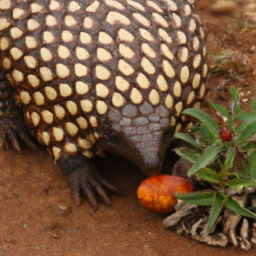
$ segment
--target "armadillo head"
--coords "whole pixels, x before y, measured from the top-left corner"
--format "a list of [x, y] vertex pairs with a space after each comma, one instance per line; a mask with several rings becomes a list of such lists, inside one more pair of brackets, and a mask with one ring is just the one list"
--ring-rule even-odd
[[181, 124], [177, 126], [176, 122], [180, 119], [174, 114], [181, 111], [181, 109], [179, 109], [172, 111], [161, 105], [154, 107], [146, 101], [141, 105], [137, 106], [129, 104], [124, 107], [121, 112], [114, 108], [109, 111], [108, 116], [108, 123], [111, 127], [102, 129], [101, 135], [102, 133], [101, 147], [105, 150], [121, 156], [133, 162], [145, 173], [149, 175], [160, 172], [161, 170], [165, 152], [170, 144], [176, 125], [176, 131], [181, 128]]

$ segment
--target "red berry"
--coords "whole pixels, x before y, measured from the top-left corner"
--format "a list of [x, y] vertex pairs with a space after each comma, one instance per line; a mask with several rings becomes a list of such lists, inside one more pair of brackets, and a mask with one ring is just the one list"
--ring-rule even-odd
[[223, 142], [231, 141], [232, 134], [231, 131], [226, 127], [228, 126], [224, 126], [220, 128], [219, 133]]

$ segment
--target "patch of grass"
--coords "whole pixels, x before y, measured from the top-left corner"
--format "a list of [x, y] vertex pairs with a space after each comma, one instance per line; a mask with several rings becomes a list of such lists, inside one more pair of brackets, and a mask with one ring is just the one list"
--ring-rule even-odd
[[237, 53], [233, 51], [223, 51], [225, 52], [221, 52], [220, 54], [213, 57], [213, 63], [224, 64], [225, 64], [229, 61], [224, 59], [229, 59]]

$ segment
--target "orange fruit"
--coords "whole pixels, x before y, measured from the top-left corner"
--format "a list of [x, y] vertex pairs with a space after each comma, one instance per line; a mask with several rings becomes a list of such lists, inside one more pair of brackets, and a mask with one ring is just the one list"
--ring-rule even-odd
[[192, 192], [193, 188], [191, 184], [185, 179], [181, 177], [174, 176], [168, 175], [157, 175], [149, 178], [143, 181], [140, 185], [137, 190], [137, 195], [139, 199], [140, 204], [142, 204], [145, 208], [154, 212], [161, 213], [167, 213], [173, 211], [176, 204], [177, 200], [173, 195], [178, 192], [183, 194], [187, 193]]

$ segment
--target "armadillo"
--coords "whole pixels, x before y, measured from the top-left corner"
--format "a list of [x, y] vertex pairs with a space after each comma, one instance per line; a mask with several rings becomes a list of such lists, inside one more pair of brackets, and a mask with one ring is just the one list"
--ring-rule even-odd
[[205, 36], [200, 18], [196, 12], [193, 0], [6, 0], [0, 0], [0, 149], [8, 149], [10, 145], [19, 152], [21, 139], [32, 149], [34, 145], [28, 134], [35, 136], [40, 143], [46, 146], [49, 153], [68, 177], [76, 198], [80, 198], [79, 189], [84, 190], [93, 206], [97, 207], [94, 189], [107, 205], [111, 202], [103, 187], [119, 191], [95, 171], [91, 161], [93, 157], [107, 151], [128, 159], [133, 162], [146, 174], [155, 173], [161, 171], [164, 156], [175, 132], [179, 131], [187, 125], [186, 120], [181, 115], [183, 110], [190, 107], [200, 108], [205, 92], [205, 86], [208, 70], [206, 59], [207, 52], [204, 41]]

